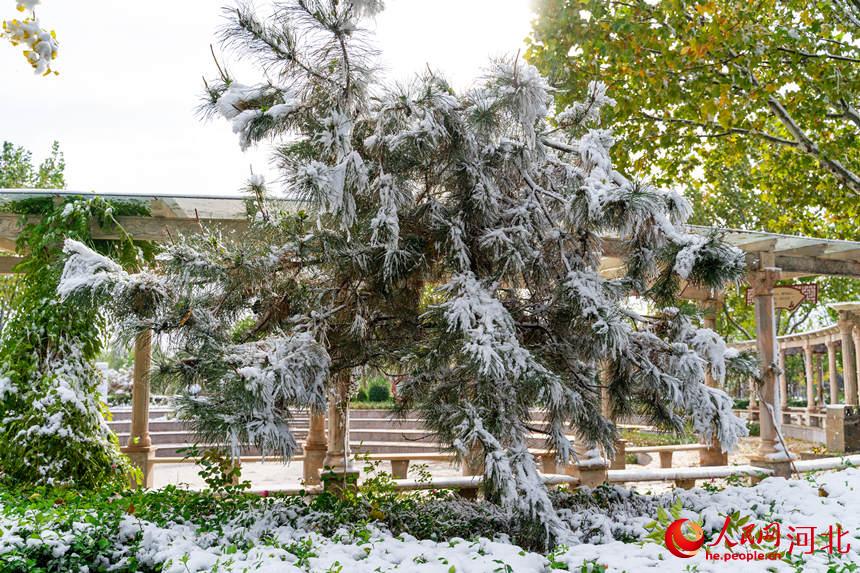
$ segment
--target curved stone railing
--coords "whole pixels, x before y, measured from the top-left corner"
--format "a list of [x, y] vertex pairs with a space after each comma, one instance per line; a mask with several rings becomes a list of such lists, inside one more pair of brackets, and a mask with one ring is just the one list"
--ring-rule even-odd
[[[832, 343], [841, 344], [841, 334], [838, 324], [833, 324], [828, 326], [814, 330], [800, 333], [796, 333], [777, 337], [777, 344], [781, 350], [792, 348], [803, 348], [806, 344], [818, 345]], [[756, 347], [757, 340], [750, 340], [730, 343], [729, 346], [740, 350], [754, 350]]]
[[[829, 443], [831, 431], [826, 428], [827, 417], [824, 413], [825, 407], [840, 405], [840, 390], [837, 353], [841, 355], [844, 404], [855, 411], [858, 403], [858, 380], [860, 376], [860, 364], [857, 359], [860, 348], [860, 303], [837, 303], [829, 306], [840, 314], [837, 323], [813, 330], [779, 337], [775, 339], [779, 367], [778, 380], [778, 390], [781, 419], [786, 436], [807, 439], [811, 436], [826, 436]], [[802, 352], [804, 364], [807, 408], [788, 408], [788, 381], [785, 370], [785, 356], [798, 350]], [[761, 350], [756, 339], [729, 344], [737, 350]], [[749, 413], [752, 420], [756, 410], [756, 393], [754, 383], [750, 383], [750, 404]], [[828, 367], [818, 364], [816, 358], [822, 361], [825, 354]], [[829, 391], [825, 394], [824, 375], [827, 371], [827, 387]], [[841, 435], [841, 431], [833, 431]]]

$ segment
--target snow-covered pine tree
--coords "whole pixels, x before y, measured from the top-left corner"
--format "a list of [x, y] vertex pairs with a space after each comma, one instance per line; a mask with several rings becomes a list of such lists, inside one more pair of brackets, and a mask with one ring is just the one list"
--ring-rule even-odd
[[[292, 0], [276, 2], [272, 15], [262, 19], [249, 4], [230, 9], [223, 37], [227, 49], [260, 65], [260, 75], [251, 83], [239, 83], [219, 64], [219, 77], [207, 83], [205, 112], [230, 120], [243, 148], [272, 138], [286, 196], [300, 201], [301, 211], [284, 209], [267, 199], [262, 180], [251, 181], [253, 212], [250, 232], [240, 237], [207, 236], [167, 247], [155, 272], [131, 276], [77, 244], [71, 244], [61, 293], [107, 292], [113, 309], [131, 330], [147, 327], [171, 335], [179, 350], [160, 371], [178, 377], [189, 391], [182, 405], [206, 438], [288, 455], [296, 448], [289, 426], [290, 406], [323, 407], [325, 381], [364, 365], [403, 375], [398, 389], [403, 408], [417, 411], [438, 437], [465, 457], [476, 456], [486, 469], [486, 496], [535, 524], [550, 543], [564, 535], [527, 446], [532, 407], [545, 413], [548, 445], [564, 463], [574, 457], [570, 434], [590, 450], [612, 451], [616, 429], [601, 413], [601, 386], [607, 387], [612, 417], [636, 412], [676, 429], [690, 418], [697, 433], [730, 449], [746, 430], [723, 391], [704, 386], [706, 368], [720, 381], [734, 357], [714, 333], [694, 327], [689, 315], [671, 306], [683, 279], [704, 288], [718, 288], [741, 277], [744, 256], [714, 235], [698, 236], [684, 231], [689, 208], [682, 196], [625, 178], [611, 167], [612, 132], [599, 127], [600, 108], [613, 103], [597, 80], [581, 102], [552, 117], [551, 89], [535, 69], [517, 58], [496, 60], [473, 88], [459, 95], [440, 75], [429, 70], [404, 86], [387, 86], [376, 78], [375, 54], [359, 21], [382, 10], [381, 1]], [[600, 258], [609, 248], [626, 263], [626, 275], [610, 279], [599, 274]], [[635, 294], [660, 309], [647, 316], [632, 310], [626, 301]]]

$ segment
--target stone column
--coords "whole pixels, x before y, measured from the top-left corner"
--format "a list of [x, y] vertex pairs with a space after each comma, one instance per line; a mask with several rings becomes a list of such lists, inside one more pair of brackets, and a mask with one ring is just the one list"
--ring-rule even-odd
[[841, 345], [842, 355], [845, 404], [850, 405], [858, 405], [858, 394], [856, 364], [856, 354], [852, 331], [854, 328], [854, 322], [847, 312], [840, 312], [838, 322], [841, 338]]
[[321, 477], [325, 487], [336, 490], [353, 487], [357, 484], [359, 472], [354, 465], [350, 449], [349, 432], [349, 406], [351, 375], [350, 369], [343, 369], [335, 374], [334, 383], [329, 400], [328, 419], [328, 446], [324, 461], [324, 470]]
[[762, 253], [760, 269], [750, 274], [750, 285], [754, 292], [756, 326], [757, 334], [756, 340], [759, 355], [762, 380], [759, 422], [760, 426], [760, 437], [758, 453], [751, 457], [751, 463], [772, 469], [778, 475], [785, 477], [790, 475], [790, 454], [784, 450], [776, 432], [781, 425], [781, 413], [778, 409], [780, 402], [780, 395], [776, 372], [778, 365], [775, 315], [774, 310], [773, 287], [780, 275], [780, 270], [773, 265], [774, 258], [772, 253]]
[[828, 360], [829, 392], [829, 404], [834, 405], [838, 404], [838, 374], [837, 369], [836, 344], [834, 339], [830, 338], [826, 341]]
[[320, 473], [322, 469], [327, 450], [327, 441], [325, 429], [325, 415], [321, 412], [316, 412], [309, 410], [309, 428], [307, 437], [304, 446], [303, 479], [305, 485], [316, 485], [320, 484]]
[[816, 398], [816, 405], [819, 409], [823, 409], [826, 402], [825, 396], [824, 377], [824, 368], [823, 363], [824, 357], [820, 354], [815, 361]]
[[[719, 466], [728, 465], [728, 454], [722, 451], [722, 447], [716, 437], [712, 438], [709, 449], [699, 450], [700, 466]], [[717, 318], [722, 302], [719, 297], [711, 297], [701, 302], [703, 313], [703, 327], [716, 331]], [[705, 384], [710, 387], [718, 388], [718, 382], [714, 379], [708, 366], [705, 371]]]
[[748, 385], [749, 407], [749, 421], [757, 421], [759, 414], [757, 410], [758, 406], [758, 400], [756, 382], [754, 378], [750, 378]]
[[151, 439], [149, 431], [149, 416], [152, 330], [145, 330], [138, 334], [135, 340], [132, 397], [131, 428], [130, 434], [127, 444], [122, 450], [130, 459], [133, 465], [140, 469], [142, 473], [142, 483], [132, 482], [133, 487], [139, 486], [150, 488], [153, 484], [153, 465], [154, 451], [151, 445]]
[[788, 406], [788, 385], [785, 358], [785, 351], [779, 347], [777, 343], [779, 361], [778, 363], [780, 371], [779, 378], [779, 390], [780, 398], [779, 402], [781, 411], [785, 411]]
[[849, 403], [846, 399], [846, 404], [852, 405], [856, 405], [860, 404], [860, 396], [857, 395], [860, 393], [860, 317], [855, 317], [855, 321], [852, 335], [854, 352], [855, 373], [854, 380], [854, 387], [855, 391], [852, 395], [854, 401]]
[[815, 412], [815, 387], [814, 383], [815, 373], [815, 367], [813, 359], [813, 347], [809, 340], [806, 340], [803, 347], [804, 353], [805, 379], [806, 387], [807, 413]]

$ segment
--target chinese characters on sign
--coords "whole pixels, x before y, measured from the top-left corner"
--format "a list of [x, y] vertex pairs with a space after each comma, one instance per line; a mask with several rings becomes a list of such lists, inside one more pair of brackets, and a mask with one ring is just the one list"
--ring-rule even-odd
[[773, 522], [762, 525], [746, 522], [747, 518], [734, 522], [732, 514], [726, 517], [721, 530], [711, 543], [705, 544], [705, 536], [700, 525], [687, 519], [678, 519], [667, 527], [665, 538], [667, 549], [677, 557], [686, 558], [693, 557], [704, 547], [706, 560], [721, 561], [738, 561], [782, 560], [786, 555], [812, 554], [818, 552], [841, 555], [848, 553], [852, 547], [846, 538], [848, 533], [839, 525], [830, 525], [826, 529], [813, 526], [786, 526], [778, 522]]
[[[791, 285], [785, 285], [773, 287], [774, 307], [778, 309], [794, 310], [799, 305], [805, 302], [816, 304], [818, 301], [818, 284], [814, 283], [798, 283]], [[748, 288], [746, 292], [746, 304], [752, 304], [755, 294], [753, 288]]]

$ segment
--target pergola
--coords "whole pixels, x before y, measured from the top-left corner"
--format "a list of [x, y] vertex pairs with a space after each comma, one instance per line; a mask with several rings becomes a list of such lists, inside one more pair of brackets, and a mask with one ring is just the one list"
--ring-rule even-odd
[[[748, 273], [747, 281], [753, 291], [756, 321], [756, 341], [749, 341], [758, 349], [764, 381], [761, 391], [762, 409], [772, 413], [760, 416], [761, 440], [756, 463], [772, 469], [779, 475], [787, 475], [790, 456], [780, 445], [777, 433], [782, 417], [772, 414], [786, 392], [778, 383], [779, 369], [773, 289], [779, 279], [822, 275], [860, 278], [860, 242], [842, 241], [729, 229], [716, 229], [726, 240], [746, 253]], [[149, 207], [150, 216], [117, 217], [125, 231], [135, 239], [161, 242], [174, 240], [177, 236], [216, 228], [226, 232], [239, 231], [247, 227], [247, 197], [239, 196], [100, 194], [105, 199], [143, 202]], [[151, 483], [151, 461], [154, 455], [149, 435], [149, 373], [151, 358], [151, 333], [142, 333], [136, 340], [131, 433], [125, 450], [144, 471], [147, 481]], [[333, 407], [329, 412], [329, 434], [327, 439], [323, 416], [311, 416], [304, 459], [306, 483], [316, 483], [326, 453], [348, 451], [348, 417]], [[89, 193], [54, 190], [0, 190], [0, 204], [8, 211], [0, 214], [0, 248], [10, 252], [0, 255], [0, 273], [11, 273], [20, 258], [11, 253], [23, 225], [21, 216], [9, 210], [9, 202], [31, 197], [51, 196], [60, 202], [64, 196], [93, 196]], [[845, 376], [846, 404], [856, 406], [858, 402], [855, 343], [860, 349], [860, 303], [852, 306], [835, 307], [840, 312], [839, 331]], [[723, 294], [687, 287], [681, 296], [698, 301], [704, 311], [705, 325], [714, 328]], [[621, 245], [613, 237], [605, 237], [601, 272], [610, 276], [623, 270]], [[99, 239], [119, 239], [117, 229], [100, 227], [93, 221], [93, 237]], [[702, 454], [725, 460], [718, 447], [712, 447]], [[707, 234], [716, 230], [708, 227], [691, 227], [692, 232]], [[836, 340], [833, 332], [827, 331], [821, 340]]]

